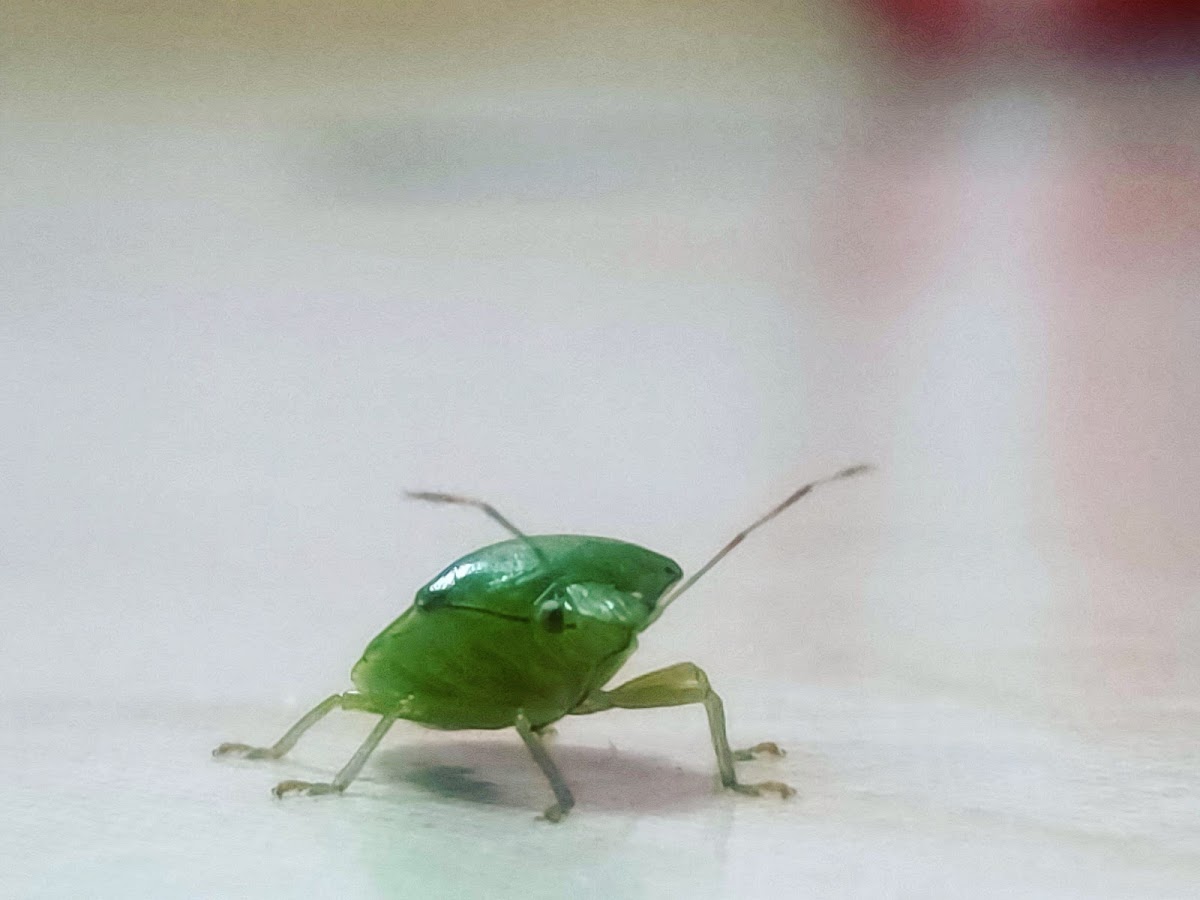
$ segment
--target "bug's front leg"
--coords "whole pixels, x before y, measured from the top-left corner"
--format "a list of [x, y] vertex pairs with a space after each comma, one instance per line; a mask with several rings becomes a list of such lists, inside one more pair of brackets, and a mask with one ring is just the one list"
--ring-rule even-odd
[[728, 742], [723, 703], [711, 686], [705, 673], [693, 663], [681, 663], [637, 677], [610, 691], [599, 690], [591, 693], [571, 714], [587, 714], [614, 708], [655, 708], [697, 703], [704, 704], [723, 786], [737, 792], [756, 796], [766, 791], [776, 792], [785, 798], [795, 795], [795, 790], [782, 782], [774, 781], [746, 784], [737, 780], [733, 761], [751, 759], [760, 753], [783, 756], [781, 749], [772, 742], [761, 743], [746, 750], [732, 751]]

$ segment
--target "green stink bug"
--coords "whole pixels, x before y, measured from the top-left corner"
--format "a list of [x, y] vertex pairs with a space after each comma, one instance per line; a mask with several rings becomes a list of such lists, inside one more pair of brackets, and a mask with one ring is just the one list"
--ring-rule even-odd
[[477, 507], [512, 534], [514, 539], [482, 548], [453, 563], [417, 592], [413, 605], [370, 643], [350, 676], [357, 690], [332, 695], [310, 710], [270, 748], [224, 742], [212, 755], [275, 760], [290, 751], [304, 732], [335, 708], [365, 710], [382, 718], [350, 760], [328, 784], [286, 780], [274, 787], [274, 795], [342, 793], [398, 718], [441, 730], [515, 728], [549, 781], [557, 801], [544, 812], [545, 819], [559, 822], [575, 804], [571, 793], [543, 742], [542, 732], [560, 718], [618, 708], [651, 708], [697, 703], [705, 705], [722, 786], [752, 796], [769, 790], [788, 798], [795, 790], [780, 782], [741, 783], [733, 764], [761, 753], [783, 755], [775, 743], [761, 743], [748, 750], [732, 751], [728, 742], [723, 705], [701, 669], [689, 661], [651, 672], [610, 690], [602, 689], [637, 648], [636, 636], [751, 533], [823, 483], [861, 474], [870, 467], [859, 465], [801, 487], [737, 535], [687, 580], [673, 560], [644, 548], [614, 539], [576, 535], [528, 536], [487, 503], [456, 495], [422, 492], [409, 494], [415, 499]]

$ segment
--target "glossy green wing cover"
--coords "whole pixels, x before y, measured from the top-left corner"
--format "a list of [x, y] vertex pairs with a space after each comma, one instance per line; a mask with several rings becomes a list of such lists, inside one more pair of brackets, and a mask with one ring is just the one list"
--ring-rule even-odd
[[531, 537], [529, 541], [511, 540], [484, 547], [454, 562], [417, 592], [415, 603], [425, 608], [447, 605], [460, 607], [469, 606], [517, 617], [528, 616], [533, 603], [551, 584], [593, 583], [610, 585], [652, 606], [662, 591], [680, 577], [680, 569], [671, 559], [639, 546], [609, 538], [575, 535], [544, 535]]

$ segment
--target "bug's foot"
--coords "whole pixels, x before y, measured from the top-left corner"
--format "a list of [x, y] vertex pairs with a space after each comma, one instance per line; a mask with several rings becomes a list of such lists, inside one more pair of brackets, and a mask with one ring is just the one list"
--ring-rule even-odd
[[227, 742], [220, 745], [212, 751], [213, 757], [231, 756], [236, 758], [251, 759], [271, 759], [278, 758], [278, 754], [274, 753], [271, 748], [255, 747], [240, 743], [231, 743]]
[[761, 754], [777, 757], [782, 757], [786, 755], [785, 751], [773, 742], [763, 742], [747, 749], [733, 751], [734, 760], [745, 761], [754, 759]]
[[786, 784], [776, 781], [768, 781], [752, 784], [735, 783], [727, 786], [732, 790], [738, 793], [750, 796], [761, 796], [765, 792], [778, 793], [783, 800], [796, 795], [796, 790]]
[[560, 804], [556, 803], [547, 808], [543, 814], [537, 818], [554, 823], [560, 822], [565, 818], [571, 807], [563, 808]]
[[311, 796], [327, 794], [342, 793], [344, 788], [328, 783], [313, 783], [296, 780], [285, 780], [276, 785], [271, 791], [276, 798], [282, 798], [291, 793], [303, 793]]

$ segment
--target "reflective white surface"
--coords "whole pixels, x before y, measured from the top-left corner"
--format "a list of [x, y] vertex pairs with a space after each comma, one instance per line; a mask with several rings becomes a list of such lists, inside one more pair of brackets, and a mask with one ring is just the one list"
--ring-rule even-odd
[[[286, 17], [269, 4], [47, 15], [39, 4], [15, 4], [0, 140], [0, 377], [0, 597], [0, 764], [0, 895], [25, 897], [516, 896], [1192, 897], [1200, 893], [1200, 567], [1195, 549], [1200, 523], [1200, 306], [1200, 118], [1195, 91], [1177, 84], [1002, 71], [915, 87], [856, 52], [846, 24], [824, 10], [747, 14], [740, 5], [694, 2], [602, 15], [530, 7], [506, 20], [373, 9], [343, 19], [315, 4]], [[334, 772], [370, 727], [365, 716], [335, 715], [280, 764], [214, 763], [207, 753], [220, 740], [272, 741], [308, 703], [342, 688], [360, 650], [447, 561], [499, 536], [482, 516], [402, 502], [404, 488], [456, 489], [485, 497], [530, 531], [613, 534], [665, 552], [689, 569], [796, 484], [865, 459], [879, 474], [819, 491], [737, 552], [652, 628], [625, 675], [691, 658], [726, 697], [734, 745], [777, 739], [791, 755], [745, 768], [799, 789], [791, 803], [719, 795], [700, 709], [611, 713], [564, 723], [554, 749], [580, 803], [561, 827], [533, 821], [549, 792], [514, 735], [433, 734], [400, 724], [347, 797], [271, 801], [271, 784]]]
[[109, 896], [395, 896], [770, 897], [782, 892], [857, 897], [930, 896], [1187, 897], [1198, 878], [1195, 756], [1192, 741], [1160, 729], [1080, 725], [1065, 718], [1033, 717], [997, 703], [899, 690], [892, 684], [866, 681], [843, 688], [737, 682], [727, 693], [734, 742], [774, 737], [792, 750], [786, 760], [742, 764], [744, 776], [785, 778], [801, 790], [790, 802], [718, 794], [700, 709], [618, 713], [564, 722], [554, 743], [556, 756], [580, 804], [558, 827], [534, 819], [551, 798], [546, 784], [514, 734], [437, 734], [401, 725], [346, 796], [275, 801], [267, 789], [281, 778], [322, 779], [342, 763], [367, 730], [367, 718], [345, 715], [327, 721], [287, 761], [220, 763], [206, 759], [206, 748], [229, 736], [255, 740], [282, 730], [299, 710], [237, 706], [138, 708], [90, 705], [20, 710], [2, 740], [10, 777], [0, 797], [21, 823], [7, 838], [6, 894], [24, 897]]

